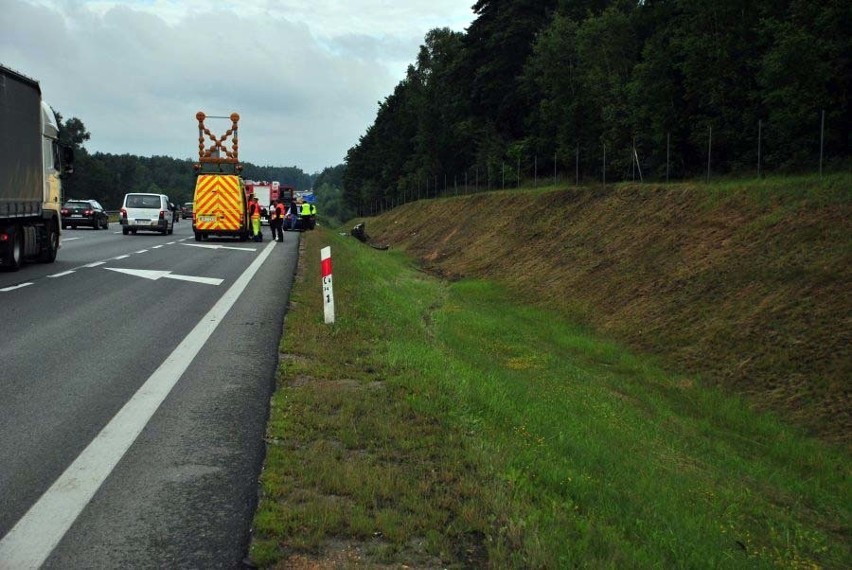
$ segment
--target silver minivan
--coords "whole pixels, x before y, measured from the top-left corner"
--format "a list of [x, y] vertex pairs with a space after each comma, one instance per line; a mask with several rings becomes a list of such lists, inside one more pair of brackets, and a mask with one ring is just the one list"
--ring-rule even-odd
[[122, 227], [122, 232], [125, 236], [129, 233], [135, 234], [140, 230], [160, 232], [164, 235], [173, 233], [174, 219], [174, 213], [170, 207], [169, 197], [163, 194], [143, 193], [129, 193], [125, 195], [120, 213], [120, 223]]

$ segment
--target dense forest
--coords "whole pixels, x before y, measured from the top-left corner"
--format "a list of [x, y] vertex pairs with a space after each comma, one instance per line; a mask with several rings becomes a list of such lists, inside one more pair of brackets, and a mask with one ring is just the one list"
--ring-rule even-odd
[[318, 215], [331, 225], [337, 225], [354, 217], [356, 213], [353, 209], [347, 206], [343, 198], [343, 177], [346, 169], [345, 165], [341, 164], [334, 167], [328, 167], [315, 178], [313, 187], [316, 198], [316, 202], [318, 210]]
[[[119, 155], [100, 153], [90, 154], [83, 145], [91, 136], [80, 119], [75, 116], [64, 122], [58, 113], [61, 141], [75, 149], [75, 160], [74, 173], [63, 182], [64, 199], [96, 199], [108, 210], [116, 210], [120, 207], [124, 194], [128, 192], [150, 192], [167, 194], [175, 204], [192, 201], [195, 182], [194, 160], [188, 159], [179, 159], [163, 156], [143, 157], [129, 154]], [[312, 188], [315, 176], [307, 174], [297, 167], [259, 166], [244, 162], [243, 177], [252, 180], [277, 181], [295, 186], [299, 191]]]
[[539, 179], [596, 180], [650, 180], [799, 171], [848, 167], [850, 128], [849, 105], [852, 4], [842, 0], [753, 0], [478, 0], [473, 7], [476, 17], [465, 33], [442, 29], [430, 30], [406, 76], [380, 105], [375, 120], [347, 155], [342, 197], [348, 207], [363, 213], [414, 198], [474, 188], [510, 186]]

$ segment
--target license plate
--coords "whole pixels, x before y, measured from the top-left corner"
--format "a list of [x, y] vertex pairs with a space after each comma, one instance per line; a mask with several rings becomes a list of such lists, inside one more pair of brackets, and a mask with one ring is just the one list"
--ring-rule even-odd
[[213, 223], [217, 221], [215, 216], [207, 216], [203, 215], [201, 216], [197, 216], [197, 220], [201, 222], [209, 223]]
[[150, 224], [150, 220], [148, 219], [137, 219], [135, 220], [136, 224], [141, 224], [146, 225]]
[[75, 214], [71, 215], [71, 218], [82, 218], [83, 216], [79, 214]]

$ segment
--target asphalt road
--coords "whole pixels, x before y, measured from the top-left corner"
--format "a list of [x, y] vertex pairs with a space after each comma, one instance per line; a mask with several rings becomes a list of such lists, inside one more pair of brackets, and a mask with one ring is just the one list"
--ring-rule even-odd
[[286, 231], [284, 243], [270, 242], [268, 227], [263, 243], [226, 240], [194, 242], [189, 220], [176, 223], [174, 235], [142, 234], [123, 236], [117, 223], [100, 232], [85, 228], [64, 231], [56, 263], [25, 265], [20, 271], [0, 273], [0, 568], [38, 566], [53, 568], [240, 568], [246, 555], [264, 449], [263, 439], [286, 306], [297, 261], [299, 234]]

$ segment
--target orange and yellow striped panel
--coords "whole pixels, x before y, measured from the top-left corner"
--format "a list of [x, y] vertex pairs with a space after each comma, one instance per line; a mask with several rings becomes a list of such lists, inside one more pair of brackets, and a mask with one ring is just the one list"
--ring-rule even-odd
[[200, 231], [235, 231], [239, 230], [244, 219], [242, 190], [239, 177], [232, 175], [200, 175], [197, 180], [193, 205], [196, 229]]

